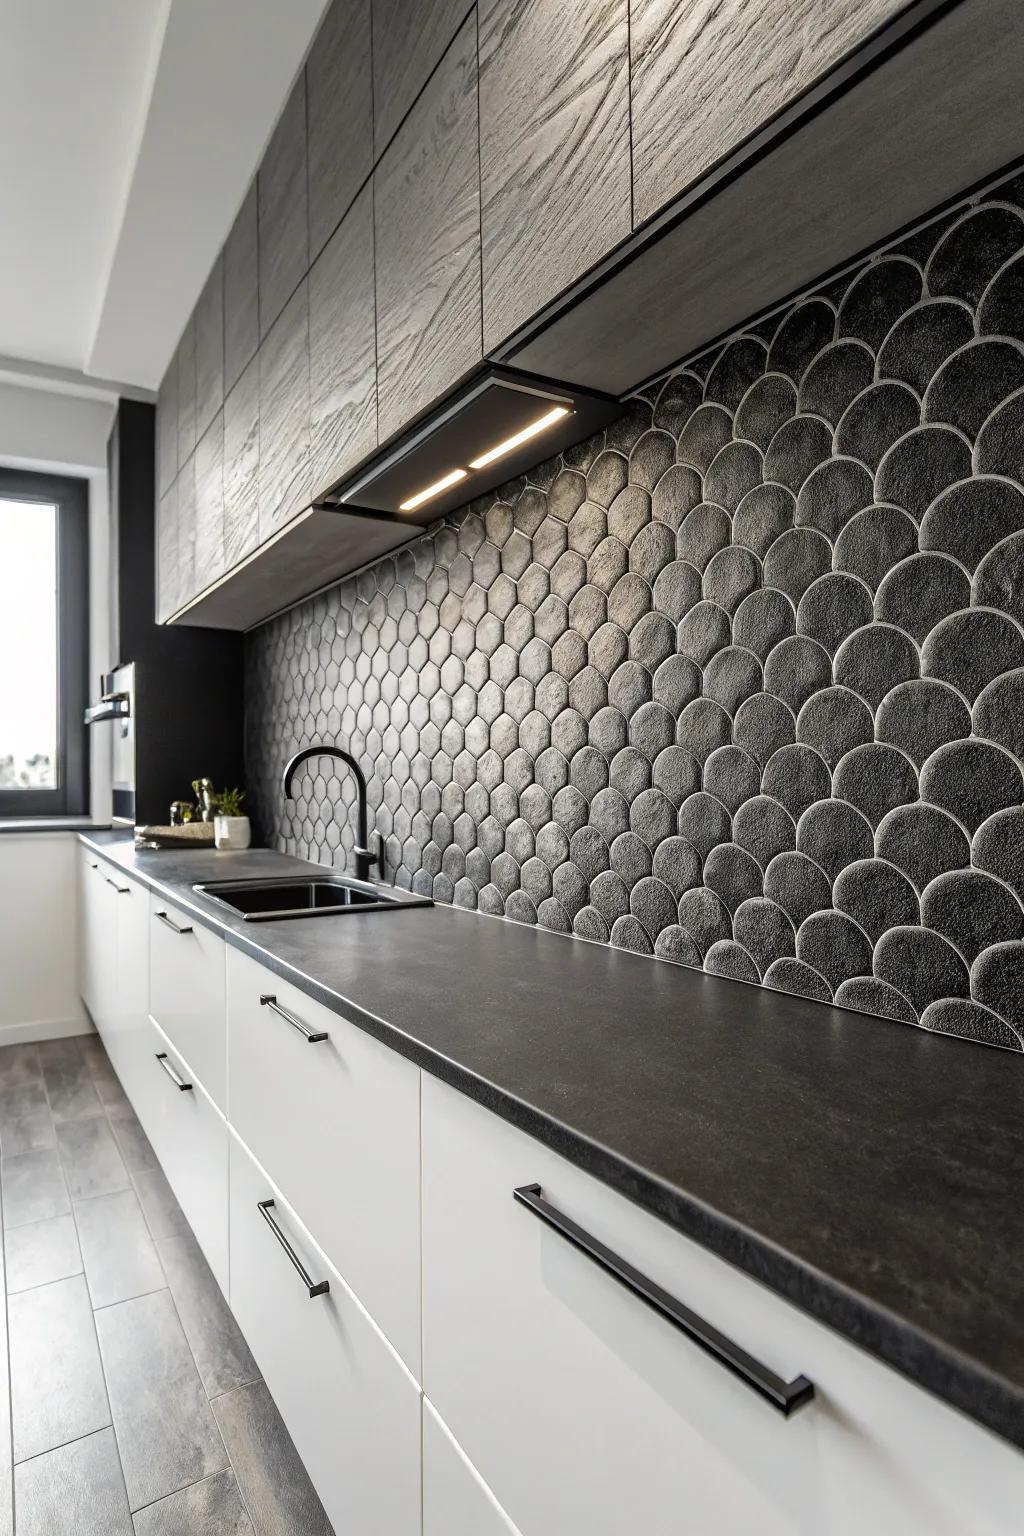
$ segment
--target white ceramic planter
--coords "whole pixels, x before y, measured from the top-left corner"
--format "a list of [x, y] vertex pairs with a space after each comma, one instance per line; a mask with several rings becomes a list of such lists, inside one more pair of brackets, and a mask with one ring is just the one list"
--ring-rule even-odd
[[216, 815], [214, 819], [214, 840], [217, 849], [225, 851], [240, 851], [249, 848], [251, 843], [251, 824], [248, 816], [226, 816]]

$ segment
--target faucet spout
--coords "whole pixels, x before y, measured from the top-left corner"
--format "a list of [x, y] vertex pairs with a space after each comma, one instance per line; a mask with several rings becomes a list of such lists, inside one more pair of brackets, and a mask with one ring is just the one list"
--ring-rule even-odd
[[297, 770], [306, 762], [314, 758], [329, 757], [344, 763], [352, 772], [357, 788], [357, 844], [355, 852], [357, 878], [368, 879], [375, 868], [383, 878], [384, 870], [383, 846], [379, 839], [376, 850], [370, 848], [368, 840], [368, 807], [366, 779], [356, 759], [346, 750], [332, 744], [316, 744], [299, 751], [289, 760], [283, 772], [282, 788], [285, 799], [292, 799], [292, 784]]

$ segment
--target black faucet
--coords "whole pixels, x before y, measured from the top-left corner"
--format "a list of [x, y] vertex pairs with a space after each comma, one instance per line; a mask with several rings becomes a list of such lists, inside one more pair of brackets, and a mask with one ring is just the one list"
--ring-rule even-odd
[[292, 799], [291, 786], [296, 770], [305, 762], [316, 757], [330, 757], [345, 763], [353, 773], [357, 787], [357, 845], [354, 850], [357, 878], [367, 880], [375, 868], [383, 878], [385, 870], [382, 840], [378, 838], [376, 852], [369, 847], [367, 825], [367, 789], [365, 777], [355, 758], [344, 749], [328, 744], [318, 744], [298, 751], [288, 762], [283, 773], [283, 792], [286, 799]]

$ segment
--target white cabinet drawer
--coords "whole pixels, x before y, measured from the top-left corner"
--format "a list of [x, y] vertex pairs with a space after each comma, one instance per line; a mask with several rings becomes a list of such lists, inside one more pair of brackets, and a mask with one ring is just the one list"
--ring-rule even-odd
[[112, 882], [114, 870], [87, 847], [79, 847], [79, 990], [88, 1012], [106, 1043], [113, 1011], [116, 1005], [116, 899]]
[[228, 1134], [225, 1120], [173, 1044], [149, 1022], [148, 1079], [136, 1098], [136, 1109], [169, 1182], [223, 1292], [228, 1293]]
[[149, 1074], [151, 1026], [149, 1022], [149, 892], [128, 877], [120, 877], [114, 887], [116, 948], [116, 997], [108, 1028], [104, 1031], [104, 1043], [113, 1066], [129, 1098], [134, 1098], [140, 1078]]
[[150, 1011], [153, 1018], [186, 1060], [218, 1107], [224, 1110], [226, 1083], [225, 972], [224, 940], [155, 893], [150, 900]]
[[[918, 1536], [1003, 1536], [1019, 1528], [1024, 1466], [1019, 1453], [581, 1171], [458, 1093], [423, 1074], [423, 1388], [508, 1516], [526, 1536], [620, 1536], [624, 1530], [666, 1536], [689, 1530], [704, 1536], [861, 1536], [867, 1529]], [[787, 1381], [803, 1372], [816, 1385], [815, 1399], [788, 1419], [513, 1196], [513, 1188], [539, 1184], [551, 1205]]]
[[[335, 1271], [326, 1262], [293, 1211], [233, 1134], [230, 1147], [231, 1306], [336, 1531], [361, 1536], [420, 1536], [420, 1392], [408, 1372]], [[327, 1280], [329, 1291], [312, 1296], [279, 1239], [285, 1240], [316, 1286]]]
[[[228, 953], [228, 1105], [231, 1124], [417, 1377], [420, 1369], [419, 1069], [233, 948]], [[324, 1037], [309, 1043], [302, 1031]]]
[[514, 1527], [502, 1511], [430, 1403], [423, 1399], [423, 1536], [519, 1536]]

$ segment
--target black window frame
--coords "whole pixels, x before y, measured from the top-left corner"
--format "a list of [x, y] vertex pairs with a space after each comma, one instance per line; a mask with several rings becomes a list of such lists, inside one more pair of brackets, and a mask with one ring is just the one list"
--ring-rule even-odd
[[[0, 819], [7, 820], [86, 816], [89, 811], [89, 743], [84, 717], [88, 693], [89, 659], [89, 485], [84, 479], [0, 466], [0, 498], [56, 506], [58, 720], [57, 725], [57, 782], [55, 788], [0, 789]], [[12, 559], [11, 550], [0, 557]]]

